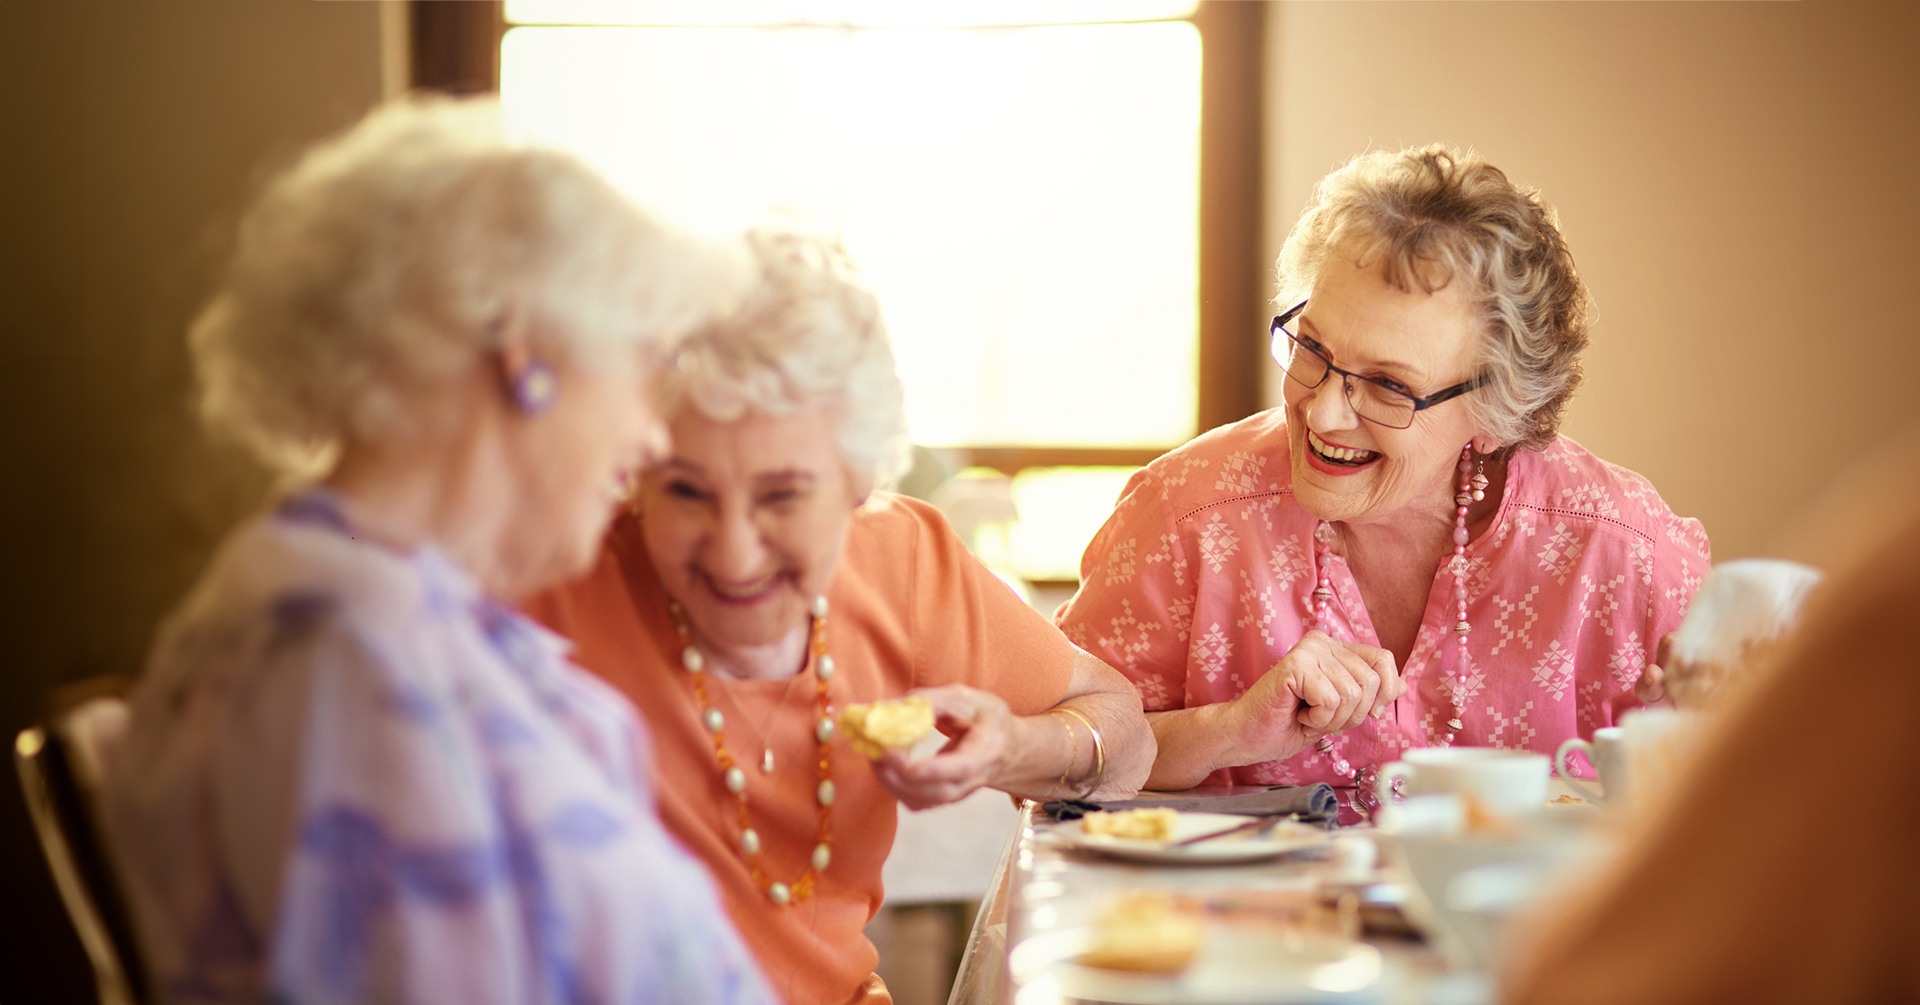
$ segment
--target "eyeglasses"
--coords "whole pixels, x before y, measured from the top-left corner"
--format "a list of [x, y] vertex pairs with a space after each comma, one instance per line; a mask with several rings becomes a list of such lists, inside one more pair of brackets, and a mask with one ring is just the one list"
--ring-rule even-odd
[[1404, 429], [1410, 427], [1417, 413], [1467, 393], [1488, 383], [1492, 377], [1483, 374], [1425, 396], [1415, 395], [1389, 381], [1359, 375], [1334, 365], [1319, 345], [1311, 339], [1295, 335], [1288, 326], [1307, 306], [1307, 300], [1273, 319], [1270, 329], [1272, 354], [1289, 378], [1310, 389], [1319, 387], [1330, 372], [1341, 374], [1344, 384], [1343, 389], [1349, 405], [1361, 418], [1389, 428]]

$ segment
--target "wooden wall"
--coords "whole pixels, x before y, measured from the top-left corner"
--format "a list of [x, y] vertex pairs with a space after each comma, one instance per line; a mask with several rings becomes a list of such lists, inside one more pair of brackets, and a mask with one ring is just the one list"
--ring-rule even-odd
[[[1920, 324], [1911, 293], [1920, 265], [1920, 59], [1920, 5], [1890, 2], [1718, 3], [1323, 3], [1283, 1], [1268, 16], [1268, 265], [1319, 177], [1357, 152], [1439, 141], [1476, 149], [1554, 203], [1599, 310], [1585, 380], [1564, 429], [1602, 457], [1643, 473], [1678, 512], [1703, 519], [1719, 559], [1779, 551], [1779, 533], [1839, 472], [1915, 418], [1920, 384]], [[1267, 399], [1278, 402], [1277, 373], [1269, 366]]]
[[[0, 3], [0, 445], [0, 574], [5, 656], [0, 675], [0, 730], [8, 740], [37, 715], [45, 692], [64, 680], [137, 669], [158, 617], [181, 597], [222, 532], [263, 498], [266, 476], [236, 450], [208, 443], [190, 413], [183, 327], [206, 292], [232, 222], [251, 184], [306, 143], [351, 122], [381, 96], [380, 5], [296, 0], [169, 0], [165, 3], [62, 0], [57, 3]], [[26, 820], [14, 771], [0, 770], [0, 999], [56, 1003], [91, 1001], [91, 976], [61, 913]]]

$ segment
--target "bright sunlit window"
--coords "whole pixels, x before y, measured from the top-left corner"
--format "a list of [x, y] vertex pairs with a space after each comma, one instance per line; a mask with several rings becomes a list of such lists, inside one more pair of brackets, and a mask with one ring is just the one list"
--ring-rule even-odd
[[[500, 60], [501, 100], [517, 128], [582, 154], [644, 205], [695, 230], [717, 234], [780, 219], [840, 237], [879, 294], [894, 338], [914, 441], [935, 448], [1167, 449], [1196, 432], [1201, 53], [1192, 0], [730, 0], [508, 0]], [[1107, 514], [1130, 468], [1025, 468], [1012, 477], [975, 469], [946, 494], [956, 523], [990, 564], [1033, 581], [1072, 581], [1081, 549]]]
[[879, 293], [896, 343], [914, 441], [935, 446], [1169, 447], [1195, 433], [1200, 46], [1187, 3], [1158, 0], [932, 3], [863, 2], [609, 3], [521, 0], [509, 3], [501, 64], [501, 100], [520, 128], [583, 154], [643, 203], [696, 229], [719, 233], [777, 217], [840, 236]]

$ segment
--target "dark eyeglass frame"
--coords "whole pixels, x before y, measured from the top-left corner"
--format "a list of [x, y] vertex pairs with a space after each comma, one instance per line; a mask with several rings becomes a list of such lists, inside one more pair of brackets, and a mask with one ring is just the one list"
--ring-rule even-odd
[[1363, 414], [1353, 403], [1350, 384], [1343, 382], [1343, 391], [1355, 415], [1377, 425], [1399, 429], [1409, 428], [1419, 412], [1470, 392], [1491, 382], [1491, 375], [1485, 373], [1424, 396], [1415, 395], [1337, 366], [1320, 350], [1304, 344], [1286, 326], [1304, 310], [1310, 301], [1305, 300], [1273, 319], [1270, 328], [1271, 352], [1289, 379], [1310, 389], [1316, 388], [1326, 381], [1326, 373], [1313, 385], [1301, 380], [1287, 364], [1292, 352], [1281, 354], [1283, 336], [1288, 346], [1313, 355], [1326, 367], [1327, 373], [1338, 373], [1344, 378], [1362, 381], [1383, 393], [1412, 402], [1406, 425], [1397, 426]]

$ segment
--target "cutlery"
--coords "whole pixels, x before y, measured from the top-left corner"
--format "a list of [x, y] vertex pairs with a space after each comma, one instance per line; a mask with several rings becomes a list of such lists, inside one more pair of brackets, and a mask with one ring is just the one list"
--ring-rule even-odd
[[1246, 822], [1227, 829], [1194, 836], [1170, 843], [1169, 847], [1185, 847], [1227, 836], [1239, 834], [1248, 834], [1252, 837], [1262, 836], [1283, 821], [1290, 818], [1293, 814], [1278, 814], [1269, 816], [1253, 818]]

